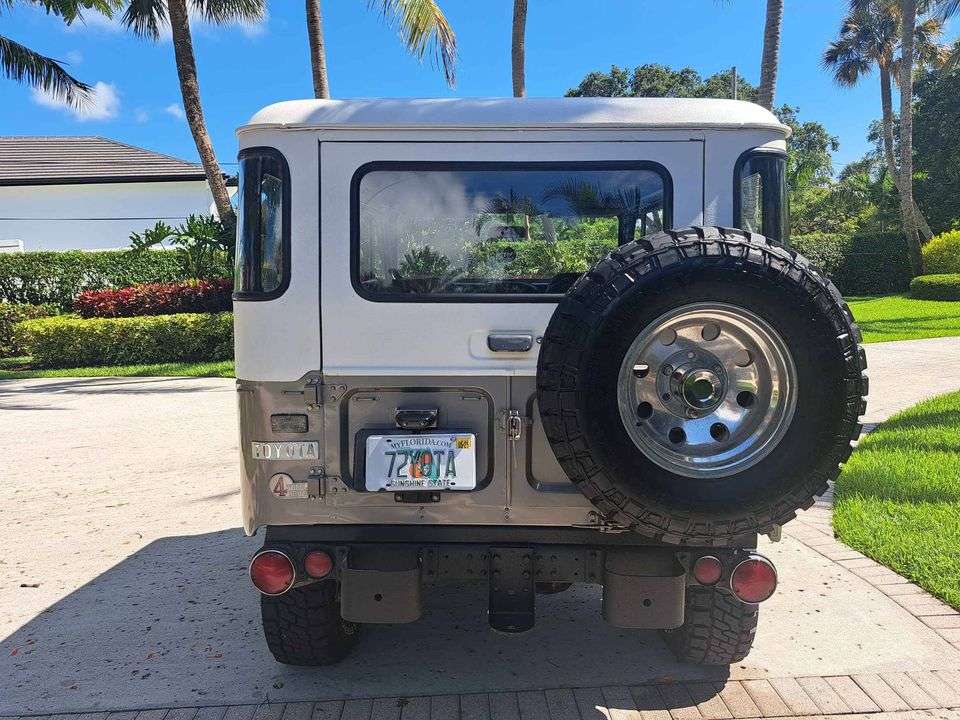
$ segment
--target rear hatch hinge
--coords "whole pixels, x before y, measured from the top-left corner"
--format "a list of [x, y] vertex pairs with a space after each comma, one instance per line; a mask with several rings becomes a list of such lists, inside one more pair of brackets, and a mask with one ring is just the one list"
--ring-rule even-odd
[[323, 405], [339, 402], [346, 390], [346, 385], [325, 384], [320, 378], [312, 378], [307, 381], [303, 394], [305, 402], [309, 410], [319, 410]]

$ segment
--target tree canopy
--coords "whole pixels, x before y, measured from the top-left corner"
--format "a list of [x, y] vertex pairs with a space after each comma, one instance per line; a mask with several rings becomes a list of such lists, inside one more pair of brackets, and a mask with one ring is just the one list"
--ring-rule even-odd
[[[685, 67], [677, 71], [663, 64], [642, 64], [631, 70], [613, 65], [609, 72], [596, 71], [590, 73], [575, 87], [566, 92], [567, 97], [696, 97], [732, 98], [732, 71], [728, 70], [704, 78], [693, 68]], [[757, 95], [757, 88], [739, 77], [738, 84], [738, 99], [754, 101]]]

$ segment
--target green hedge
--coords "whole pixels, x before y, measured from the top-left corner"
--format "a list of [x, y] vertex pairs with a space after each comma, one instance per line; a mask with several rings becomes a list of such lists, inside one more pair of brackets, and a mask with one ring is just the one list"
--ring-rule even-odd
[[960, 273], [952, 273], [950, 274], [938, 274], [918, 276], [913, 279], [910, 284], [910, 293], [912, 297], [923, 299], [940, 300], [960, 300]]
[[829, 274], [840, 290], [847, 295], [877, 295], [903, 292], [910, 286], [911, 272], [908, 251], [904, 237], [897, 233], [881, 234], [858, 234], [851, 236], [828, 234], [810, 234], [791, 237], [790, 243], [792, 247]]
[[924, 270], [931, 275], [955, 274], [960, 273], [960, 230], [952, 230], [940, 234], [929, 240], [922, 248]]
[[85, 319], [63, 316], [25, 321], [16, 326], [15, 335], [37, 368], [57, 368], [141, 364], [181, 361], [210, 361], [231, 359], [233, 355], [233, 314], [225, 312], [214, 314], [182, 314], [120, 318], [99, 318]]
[[[177, 253], [170, 251], [144, 251], [121, 250], [89, 252], [80, 251], [8, 253], [0, 254], [0, 302], [38, 304], [52, 303], [69, 310], [75, 297], [82, 291], [109, 288], [121, 288], [139, 284], [174, 282], [188, 280]], [[231, 276], [231, 270], [225, 263], [221, 273], [225, 277]]]
[[812, 233], [808, 234], [792, 236], [790, 240], [791, 247], [805, 257], [813, 264], [831, 276], [836, 274], [842, 265], [847, 251], [851, 242], [851, 238], [840, 234], [824, 233]]
[[56, 315], [58, 311], [57, 305], [35, 305], [4, 303], [0, 301], [0, 358], [17, 357], [26, 354], [24, 349], [17, 341], [14, 335], [14, 327], [22, 321]]

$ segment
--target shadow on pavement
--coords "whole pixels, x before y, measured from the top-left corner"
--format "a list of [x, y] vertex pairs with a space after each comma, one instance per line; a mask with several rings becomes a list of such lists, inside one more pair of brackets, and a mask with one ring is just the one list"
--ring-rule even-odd
[[[167, 706], [188, 706], [388, 696], [431, 695], [493, 691], [629, 685], [658, 680], [724, 680], [729, 669], [678, 665], [656, 633], [612, 629], [600, 619], [600, 590], [579, 585], [564, 593], [538, 597], [538, 625], [531, 632], [513, 637], [490, 632], [485, 619], [486, 587], [482, 585], [445, 586], [428, 591], [424, 619], [409, 625], [365, 627], [357, 652], [339, 666], [321, 669], [292, 668], [276, 664], [262, 641], [257, 595], [246, 577], [247, 561], [260, 542], [233, 530], [156, 540], [38, 614], [0, 643], [0, 715]], [[712, 684], [689, 686], [703, 693], [698, 703], [717, 692]], [[13, 588], [10, 593], [37, 592], [28, 588]]]

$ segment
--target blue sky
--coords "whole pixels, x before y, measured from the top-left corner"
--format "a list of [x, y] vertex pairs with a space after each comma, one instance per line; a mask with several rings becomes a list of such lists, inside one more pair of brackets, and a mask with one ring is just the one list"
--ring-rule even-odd
[[[530, 96], [560, 96], [591, 70], [656, 62], [676, 67], [691, 66], [705, 76], [733, 65], [751, 82], [758, 80], [764, 0], [677, 0], [667, 3], [639, 0], [529, 0], [527, 35], [527, 89]], [[105, 19], [90, 16], [85, 24], [69, 27], [33, 9], [20, 8], [0, 17], [0, 32], [41, 52], [69, 62], [71, 71], [90, 84], [100, 83], [100, 100], [91, 117], [80, 118], [26, 88], [0, 78], [0, 134], [102, 135], [195, 161], [196, 153], [181, 110], [171, 42], [152, 43], [136, 39]], [[505, 96], [511, 93], [509, 50], [512, 3], [508, 0], [445, 0], [442, 5], [457, 34], [460, 57], [457, 88], [449, 90], [429, 59], [421, 64], [404, 52], [394, 32], [361, 0], [323, 0], [323, 10], [333, 97]], [[236, 152], [234, 130], [262, 105], [312, 95], [302, 1], [276, 0], [268, 2], [269, 18], [255, 27], [194, 27], [201, 87], [208, 124], [220, 160], [231, 170]], [[869, 148], [864, 136], [869, 122], [880, 114], [878, 83], [875, 74], [853, 90], [837, 88], [818, 64], [823, 48], [835, 34], [846, 2], [842, 0], [787, 0], [777, 101], [799, 106], [802, 118], [820, 121], [841, 140], [835, 167], [858, 158]]]

